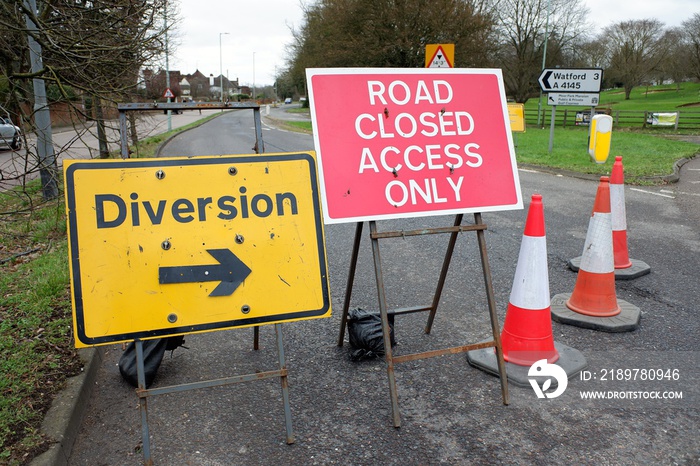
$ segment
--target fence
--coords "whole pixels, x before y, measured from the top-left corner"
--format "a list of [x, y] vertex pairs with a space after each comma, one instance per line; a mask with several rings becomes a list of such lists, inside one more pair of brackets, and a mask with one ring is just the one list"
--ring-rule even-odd
[[[652, 111], [614, 110], [606, 108], [597, 108], [595, 113], [613, 116], [613, 123], [614, 127], [641, 128], [671, 127], [677, 130], [700, 130], [700, 110]], [[555, 115], [555, 126], [565, 127], [578, 126], [587, 126], [590, 118], [590, 108], [582, 107], [575, 110], [570, 108], [558, 109]], [[537, 126], [537, 109], [525, 109], [525, 121], [528, 126]], [[542, 108], [543, 117], [540, 121], [540, 127], [550, 126], [552, 107]]]

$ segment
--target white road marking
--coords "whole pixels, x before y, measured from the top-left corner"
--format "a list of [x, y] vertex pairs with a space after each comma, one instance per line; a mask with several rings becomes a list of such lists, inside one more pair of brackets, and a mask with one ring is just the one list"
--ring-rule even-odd
[[636, 188], [630, 188], [631, 191], [635, 191], [643, 193], [655, 195], [668, 198], [675, 199], [675, 196], [668, 195], [640, 189]]

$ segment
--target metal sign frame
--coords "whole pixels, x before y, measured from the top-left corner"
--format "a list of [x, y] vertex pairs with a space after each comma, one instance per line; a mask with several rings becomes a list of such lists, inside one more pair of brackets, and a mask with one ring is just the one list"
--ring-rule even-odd
[[[509, 405], [507, 378], [500, 337], [500, 329], [496, 312], [496, 306], [484, 232], [487, 227], [482, 220], [481, 213], [474, 213], [475, 224], [462, 226], [463, 214], [456, 215], [453, 226], [427, 229], [378, 232], [375, 220], [369, 222], [375, 274], [383, 336], [393, 422], [394, 427], [399, 428], [401, 424], [394, 365], [398, 363], [413, 361], [451, 354], [457, 354], [479, 349], [493, 347], [496, 353], [503, 403]], [[394, 356], [392, 352], [388, 314], [397, 315], [429, 311], [429, 315], [425, 330], [426, 335], [430, 333], [454, 250], [458, 233], [474, 230], [477, 235], [493, 339], [484, 342], [434, 350], [425, 352]], [[390, 311], [387, 308], [385, 288], [380, 255], [379, 239], [408, 237], [450, 233], [450, 238], [433, 299], [432, 304], [402, 308]], [[346, 328], [358, 258], [363, 226], [363, 222], [357, 222], [355, 233], [337, 346], [343, 347]]]
[[[153, 464], [151, 457], [147, 402], [149, 397], [159, 395], [186, 391], [190, 390], [279, 377], [281, 385], [286, 432], [286, 443], [290, 445], [295, 442], [293, 430], [289, 397], [288, 375], [283, 344], [282, 327], [280, 323], [275, 323], [275, 329], [279, 368], [274, 370], [234, 376], [220, 379], [156, 388], [147, 389], [145, 384], [143, 347], [140, 339], [135, 340], [138, 386], [136, 393], [139, 399], [139, 406], [142, 428], [142, 446], [145, 465], [149, 466]], [[264, 153], [264, 145], [262, 135], [262, 128], [259, 105], [255, 103], [234, 103], [230, 102], [220, 103], [200, 103], [196, 102], [180, 103], [159, 103], [155, 102], [151, 104], [141, 103], [118, 104], [120, 126], [121, 146], [121, 158], [129, 158], [127, 135], [127, 120], [126, 115], [127, 111], [164, 110], [211, 109], [252, 109], [254, 113], [254, 119], [256, 138], [255, 153]], [[257, 325], [254, 329], [254, 349], [258, 351], [259, 331]]]

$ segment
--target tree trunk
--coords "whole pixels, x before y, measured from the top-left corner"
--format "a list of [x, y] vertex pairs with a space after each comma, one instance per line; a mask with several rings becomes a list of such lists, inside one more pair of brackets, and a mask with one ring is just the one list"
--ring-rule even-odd
[[103, 159], [109, 158], [109, 153], [107, 141], [106, 139], [105, 124], [101, 102], [101, 98], [95, 96], [94, 100], [95, 110], [97, 129], [99, 148], [99, 157]]

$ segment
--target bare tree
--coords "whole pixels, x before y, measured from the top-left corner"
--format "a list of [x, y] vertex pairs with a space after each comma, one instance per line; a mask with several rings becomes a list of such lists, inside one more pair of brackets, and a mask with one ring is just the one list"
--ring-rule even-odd
[[558, 66], [566, 66], [573, 57], [573, 49], [586, 38], [586, 25], [585, 21], [588, 11], [579, 0], [498, 0], [495, 4], [495, 13], [497, 17], [498, 45], [496, 62], [504, 71], [506, 92], [518, 102], [524, 102], [538, 91], [537, 78], [541, 72], [546, 40], [547, 51], [545, 67], [551, 64]]
[[656, 78], [657, 82], [662, 83], [667, 79], [672, 80], [676, 85], [676, 89], [680, 90], [680, 83], [690, 76], [690, 56], [688, 44], [685, 39], [686, 35], [681, 28], [672, 28], [665, 31], [658, 41], [660, 41], [659, 48], [665, 51], [658, 67], [653, 74]]
[[688, 58], [689, 62], [688, 63], [691, 73], [696, 79], [700, 80], [700, 12], [694, 14], [691, 18], [682, 23], [682, 29], [684, 32], [684, 41], [687, 47]]
[[633, 20], [620, 22], [607, 27], [603, 30], [603, 37], [608, 46], [608, 67], [607, 72], [611, 78], [623, 85], [625, 93], [625, 100], [629, 100], [632, 89], [646, 80], [652, 79], [652, 75], [660, 66], [665, 57], [667, 52], [661, 39], [663, 32], [663, 23], [654, 19], [646, 19], [644, 20]]
[[[38, 2], [38, 11], [31, 11], [24, 0], [3, 0], [0, 4], [0, 76], [5, 79], [6, 87], [0, 86], [0, 103], [11, 111], [15, 120], [23, 125], [25, 138], [32, 130], [33, 118], [31, 80], [39, 77], [46, 83], [50, 106], [60, 101], [68, 107], [74, 121], [89, 119], [97, 120], [101, 135], [100, 140], [104, 141], [104, 122], [114, 115], [115, 102], [133, 99], [138, 92], [137, 84], [140, 70], [144, 65], [158, 60], [164, 49], [162, 18], [166, 0], [44, 0]], [[16, 173], [14, 180], [5, 180], [9, 186], [27, 178], [37, 168], [36, 156], [28, 146], [25, 153], [16, 153], [14, 157], [24, 157], [15, 166], [25, 165], [25, 171]], [[28, 35], [42, 47], [43, 68], [35, 72], [31, 71], [28, 59]], [[28, 30], [24, 17], [29, 17], [36, 26], [36, 30]]]

